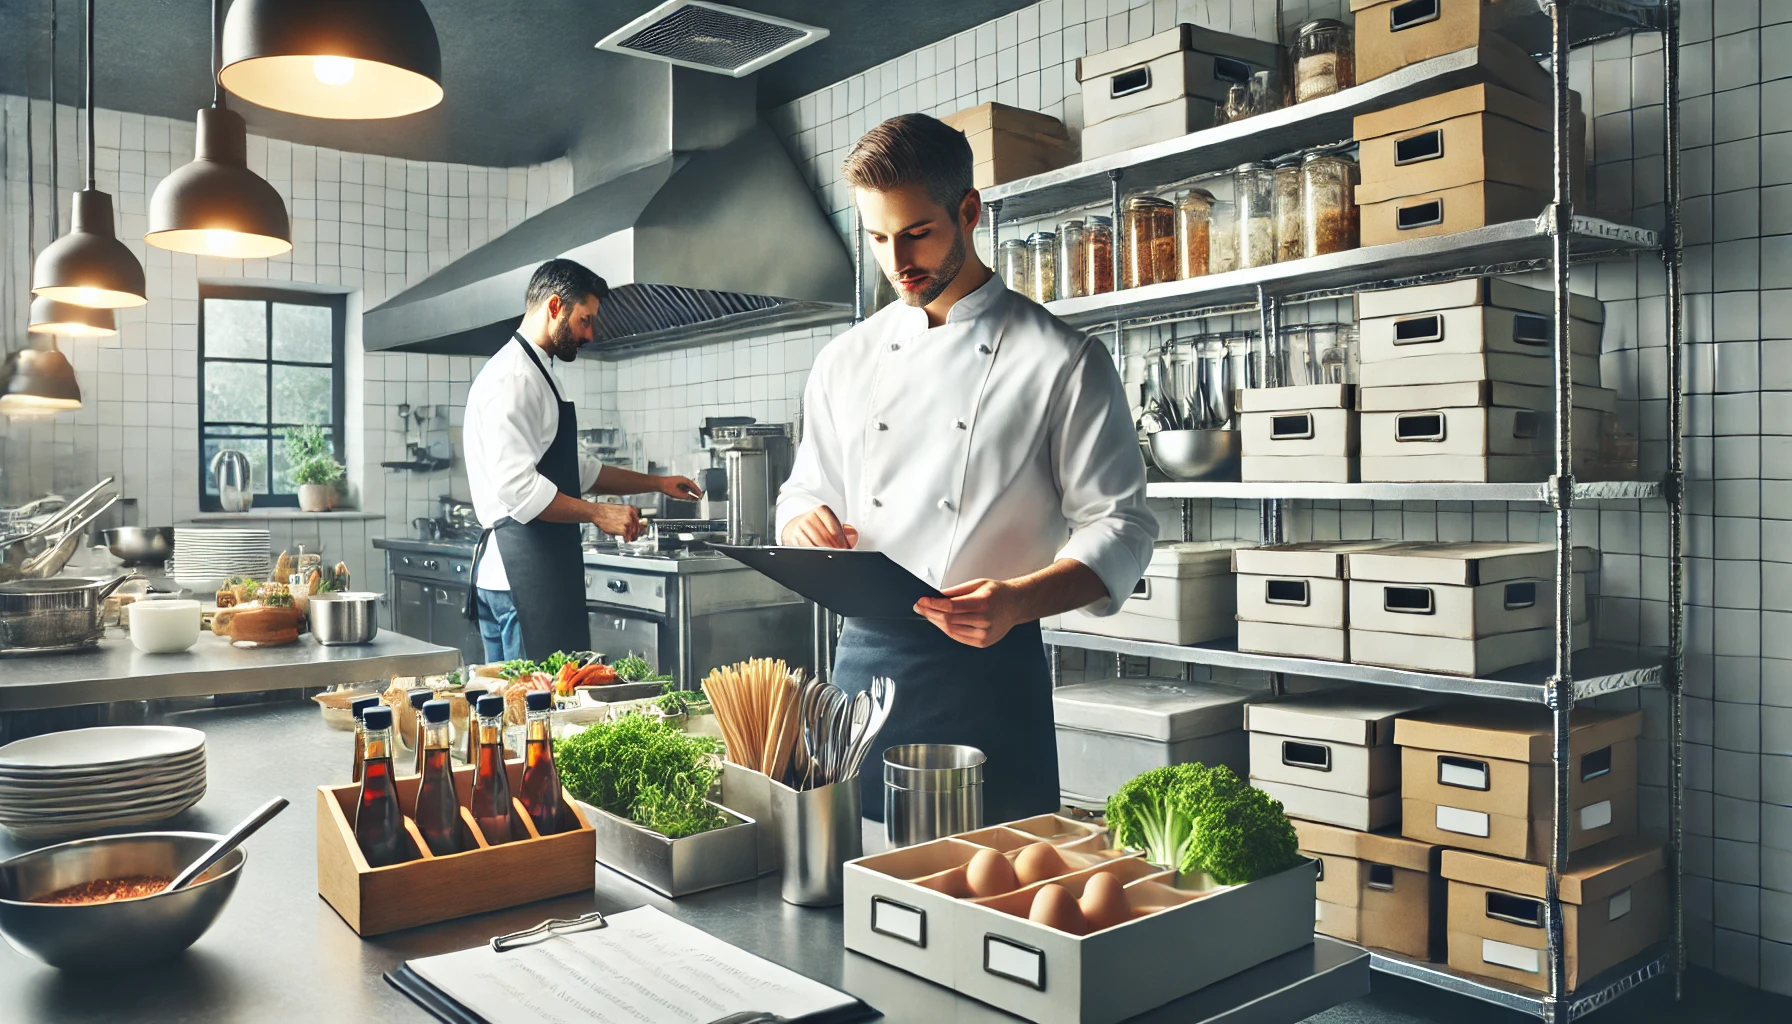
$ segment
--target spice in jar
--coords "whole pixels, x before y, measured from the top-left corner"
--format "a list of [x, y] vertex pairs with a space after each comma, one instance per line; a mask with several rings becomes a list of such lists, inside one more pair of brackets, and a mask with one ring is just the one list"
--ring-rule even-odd
[[1056, 237], [1052, 232], [1034, 232], [1027, 238], [1027, 250], [1029, 265], [1029, 283], [1028, 294], [1036, 301], [1042, 303], [1053, 301], [1057, 298]]
[[1288, 159], [1275, 164], [1275, 187], [1274, 210], [1276, 238], [1276, 263], [1302, 258], [1303, 252], [1302, 209], [1302, 174], [1300, 160]]
[[1085, 294], [1092, 295], [1114, 292], [1115, 280], [1113, 227], [1110, 218], [1103, 216], [1091, 216], [1085, 226], [1084, 250]]
[[1056, 288], [1058, 298], [1071, 298], [1087, 295], [1087, 274], [1085, 268], [1085, 226], [1083, 220], [1070, 220], [1058, 224], [1056, 262], [1057, 279]]
[[1312, 256], [1349, 250], [1359, 246], [1359, 211], [1354, 199], [1354, 193], [1359, 174], [1358, 162], [1342, 155], [1310, 153], [1306, 156], [1301, 169], [1302, 255]]
[[1295, 45], [1295, 103], [1301, 103], [1332, 94], [1355, 85], [1353, 32], [1349, 27], [1334, 19], [1319, 19], [1300, 26]]
[[1206, 189], [1194, 188], [1185, 193], [1176, 203], [1175, 238], [1178, 264], [1176, 278], [1185, 280], [1206, 275], [1209, 271], [1209, 258], [1214, 197]]
[[1024, 239], [1005, 239], [998, 246], [997, 269], [1009, 289], [1028, 296], [1031, 282], [1028, 247]]
[[1275, 170], [1270, 164], [1263, 162], [1241, 164], [1234, 172], [1234, 198], [1237, 208], [1237, 262], [1240, 269], [1267, 266], [1276, 261], [1275, 201]]
[[1225, 273], [1237, 269], [1237, 234], [1236, 205], [1232, 202], [1215, 199], [1211, 215], [1208, 273], [1213, 274]]
[[1124, 249], [1124, 287], [1134, 288], [1176, 279], [1174, 208], [1171, 203], [1157, 196], [1139, 195], [1131, 198], [1125, 204], [1122, 242]]

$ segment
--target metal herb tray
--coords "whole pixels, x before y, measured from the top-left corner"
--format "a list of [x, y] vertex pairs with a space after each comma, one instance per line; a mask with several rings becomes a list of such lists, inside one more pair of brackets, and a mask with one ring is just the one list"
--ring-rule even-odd
[[582, 801], [575, 801], [595, 831], [596, 861], [664, 895], [674, 898], [755, 878], [757, 874], [757, 822], [711, 801], [731, 822], [726, 826], [674, 840]]

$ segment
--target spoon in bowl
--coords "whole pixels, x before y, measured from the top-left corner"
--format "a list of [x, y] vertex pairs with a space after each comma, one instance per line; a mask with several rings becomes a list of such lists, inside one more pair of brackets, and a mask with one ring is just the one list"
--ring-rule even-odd
[[285, 797], [276, 797], [264, 804], [250, 816], [221, 838], [202, 855], [179, 873], [162, 892], [174, 892], [191, 884], [208, 869], [229, 853], [289, 804]]

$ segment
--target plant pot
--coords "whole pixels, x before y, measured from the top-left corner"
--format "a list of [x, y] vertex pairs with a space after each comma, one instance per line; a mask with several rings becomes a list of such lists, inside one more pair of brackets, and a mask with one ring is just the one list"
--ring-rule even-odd
[[332, 509], [336, 495], [333, 486], [328, 484], [300, 484], [298, 490], [298, 497], [301, 510], [307, 512], [324, 512]]

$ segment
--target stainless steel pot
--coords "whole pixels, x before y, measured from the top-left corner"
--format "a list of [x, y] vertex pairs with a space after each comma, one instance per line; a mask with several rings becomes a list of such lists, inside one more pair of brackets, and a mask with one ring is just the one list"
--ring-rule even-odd
[[316, 642], [328, 646], [371, 643], [377, 633], [378, 594], [369, 592], [345, 592], [341, 593], [322, 593], [310, 596], [308, 606], [311, 632]]
[[979, 828], [983, 826], [983, 776], [986, 757], [980, 749], [964, 745], [923, 743], [892, 746], [883, 751], [885, 834], [891, 847], [904, 847]]
[[74, 578], [22, 579], [0, 584], [0, 653], [70, 650], [97, 642], [103, 634], [104, 599], [126, 581], [146, 579], [141, 574], [133, 572], [108, 580]]
[[174, 548], [174, 532], [172, 527], [120, 527], [102, 531], [102, 538], [112, 554], [122, 559], [127, 566], [146, 564], [160, 565], [173, 555]]

